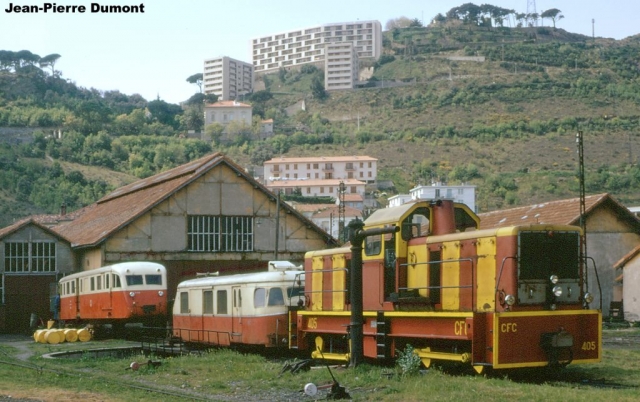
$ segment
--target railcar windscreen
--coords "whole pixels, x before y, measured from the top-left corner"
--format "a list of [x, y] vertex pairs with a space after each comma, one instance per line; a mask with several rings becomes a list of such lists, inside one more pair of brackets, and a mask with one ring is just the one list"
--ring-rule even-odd
[[162, 277], [161, 275], [153, 274], [147, 274], [149, 275], [145, 275], [145, 281], [147, 285], [162, 285]]
[[552, 274], [564, 279], [578, 279], [580, 263], [579, 255], [580, 249], [580, 238], [578, 232], [566, 232], [544, 231], [542, 232], [521, 232], [519, 236], [519, 279], [524, 280], [547, 280]]
[[142, 285], [143, 283], [143, 279], [142, 275], [126, 275], [126, 282], [128, 286], [138, 285]]

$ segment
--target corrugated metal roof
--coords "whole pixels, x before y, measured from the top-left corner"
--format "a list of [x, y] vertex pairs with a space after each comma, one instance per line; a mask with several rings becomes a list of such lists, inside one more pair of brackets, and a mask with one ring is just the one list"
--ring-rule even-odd
[[62, 239], [68, 241], [64, 236], [39, 222], [33, 217], [29, 217], [20, 220], [11, 225], [4, 228], [0, 229], [0, 239], [1, 239], [29, 225], [37, 226], [42, 230]]

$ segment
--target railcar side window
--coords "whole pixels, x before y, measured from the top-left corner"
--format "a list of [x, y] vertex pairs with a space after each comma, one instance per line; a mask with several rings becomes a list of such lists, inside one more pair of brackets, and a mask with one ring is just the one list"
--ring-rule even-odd
[[93, 291], [95, 290], [95, 277], [91, 277], [90, 280], [90, 290]]
[[162, 285], [162, 279], [161, 275], [145, 275], [145, 280], [147, 285]]
[[269, 294], [268, 305], [271, 306], [280, 306], [284, 305], [284, 300], [283, 293], [281, 288], [280, 288], [275, 287], [270, 289]]
[[214, 310], [213, 305], [213, 291], [211, 290], [205, 290], [207, 291], [203, 291], [203, 313], [206, 314], [213, 314]]
[[128, 286], [137, 285], [142, 285], [143, 283], [143, 279], [142, 275], [126, 275], [126, 281]]
[[102, 288], [102, 278], [103, 277], [100, 276], [96, 277], [97, 289], [97, 290], [101, 290]]
[[113, 274], [113, 287], [116, 288], [121, 288], [121, 282], [120, 278], [117, 274]]
[[189, 301], [188, 292], [181, 292], [180, 295], [180, 313], [183, 314], [188, 314], [189, 312]]
[[228, 314], [227, 311], [227, 291], [225, 290], [218, 290], [217, 293], [217, 314]]
[[254, 307], [256, 308], [260, 307], [264, 307], [266, 303], [266, 289], [264, 288], [256, 288], [254, 292]]
[[104, 284], [105, 289], [109, 289], [109, 285], [110, 283], [109, 278], [110, 280], [110, 274], [106, 274], [104, 280], [105, 278]]

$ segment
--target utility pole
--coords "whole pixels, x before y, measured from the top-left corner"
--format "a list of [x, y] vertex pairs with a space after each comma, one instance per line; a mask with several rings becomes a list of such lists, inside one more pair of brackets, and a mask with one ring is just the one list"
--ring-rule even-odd
[[339, 186], [339, 198], [338, 215], [339, 236], [340, 240], [343, 244], [346, 243], [346, 239], [345, 214], [345, 208], [344, 199], [345, 195], [346, 187], [343, 181], [340, 181]]

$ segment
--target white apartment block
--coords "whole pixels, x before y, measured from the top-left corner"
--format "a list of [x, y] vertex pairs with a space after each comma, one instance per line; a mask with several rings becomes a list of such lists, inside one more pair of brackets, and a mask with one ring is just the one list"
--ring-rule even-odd
[[410, 190], [410, 195], [412, 200], [426, 199], [429, 200], [443, 199], [452, 200], [455, 202], [466, 204], [472, 211], [476, 212], [476, 198], [475, 194], [476, 186], [472, 185], [447, 185], [439, 183], [435, 183], [429, 186], [419, 185]]
[[204, 110], [205, 126], [209, 125], [213, 123], [218, 123], [225, 126], [234, 121], [239, 121], [240, 123], [244, 123], [250, 126], [252, 125], [252, 106], [247, 104], [242, 103], [235, 101], [219, 101], [212, 104], [205, 104]]
[[274, 193], [280, 192], [288, 195], [292, 194], [299, 189], [302, 196], [308, 197], [319, 196], [325, 196], [338, 199], [340, 196], [340, 186], [344, 185], [344, 195], [357, 194], [364, 197], [366, 183], [353, 179], [344, 180], [330, 179], [321, 180], [289, 179], [283, 179], [281, 180], [274, 180], [265, 186]]
[[325, 89], [328, 91], [336, 90], [353, 89], [358, 78], [359, 74], [359, 65], [357, 53], [352, 42], [327, 43], [325, 50]]
[[273, 72], [282, 67], [294, 67], [310, 63], [324, 63], [325, 57], [325, 45], [344, 42], [352, 43], [359, 58], [376, 60], [380, 57], [382, 50], [382, 29], [379, 21], [358, 21], [353, 22], [326, 24], [320, 26], [307, 28], [256, 38], [252, 40], [253, 65], [256, 73]]
[[264, 162], [264, 173], [265, 183], [268, 187], [272, 184], [284, 180], [356, 180], [366, 183], [374, 183], [377, 178], [377, 159], [367, 156], [341, 156], [339, 157], [311, 157], [289, 158], [281, 157], [272, 159]]
[[242, 95], [253, 92], [254, 80], [253, 64], [244, 62], [224, 56], [217, 58], [205, 60], [203, 77], [204, 91], [206, 94], [213, 93], [217, 95], [219, 101], [235, 100]]

